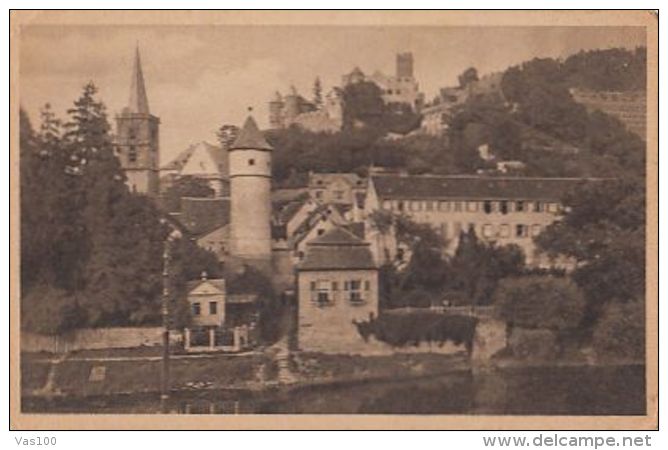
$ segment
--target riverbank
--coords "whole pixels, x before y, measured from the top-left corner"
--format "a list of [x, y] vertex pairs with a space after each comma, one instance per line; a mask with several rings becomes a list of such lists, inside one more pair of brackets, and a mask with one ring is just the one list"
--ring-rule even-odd
[[[586, 358], [558, 360], [532, 360], [507, 358], [494, 358], [483, 363], [472, 363], [465, 352], [448, 355], [424, 353], [401, 353], [379, 356], [337, 355], [301, 352], [292, 353], [286, 360], [280, 361], [272, 351], [242, 354], [174, 354], [170, 361], [170, 386], [173, 393], [186, 392], [236, 391], [249, 393], [273, 391], [288, 392], [315, 387], [357, 385], [366, 383], [416, 380], [456, 373], [489, 372], [512, 369], [562, 367], [594, 367], [638, 365], [640, 361], [620, 361], [601, 364]], [[162, 367], [162, 359], [155, 349], [141, 349], [135, 352], [125, 349], [121, 351], [90, 351], [58, 356], [50, 354], [21, 354], [21, 390], [23, 398], [78, 398], [159, 393]]]
[[[295, 353], [290, 356], [287, 368], [291, 376], [287, 382], [280, 376], [278, 360], [270, 352], [258, 353], [244, 354], [212, 354], [174, 355], [170, 361], [170, 384], [172, 391], [215, 390], [233, 390], [260, 391], [281, 386], [286, 387], [325, 385], [388, 379], [399, 380], [431, 375], [437, 375], [469, 368], [468, 358], [463, 355], [417, 354], [401, 354], [380, 356], [330, 355], [310, 353]], [[128, 351], [116, 352], [84, 352], [60, 357], [48, 354], [23, 354], [21, 362], [21, 383], [22, 395], [26, 397], [79, 397], [132, 394], [159, 392], [162, 366], [162, 359], [154, 353], [144, 349], [138, 355]]]

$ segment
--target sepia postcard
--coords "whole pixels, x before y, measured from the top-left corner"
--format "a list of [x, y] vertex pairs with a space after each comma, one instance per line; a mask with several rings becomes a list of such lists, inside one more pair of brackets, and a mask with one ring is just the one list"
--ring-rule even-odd
[[647, 11], [150, 11], [11, 11], [11, 232], [10, 427], [15, 430], [108, 429], [478, 429], [656, 429], [658, 425], [658, 15]]

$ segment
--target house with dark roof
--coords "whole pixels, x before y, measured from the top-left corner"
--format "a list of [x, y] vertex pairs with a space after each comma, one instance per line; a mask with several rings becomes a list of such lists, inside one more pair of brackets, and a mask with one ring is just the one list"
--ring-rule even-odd
[[[537, 251], [534, 240], [546, 227], [559, 219], [562, 213], [561, 200], [568, 191], [595, 180], [567, 178], [489, 177], [484, 176], [384, 175], [375, 175], [371, 177], [365, 205], [367, 216], [377, 209], [407, 215], [417, 222], [431, 225], [446, 242], [447, 251], [453, 253], [457, 247], [461, 232], [473, 228], [480, 238], [501, 245], [515, 244], [524, 251], [527, 264], [540, 267], [562, 266], [569, 269], [573, 262], [562, 259], [551, 259]], [[367, 239], [374, 244], [373, 249], [378, 263], [395, 262], [405, 252], [392, 236], [392, 232], [381, 232], [369, 221]]]
[[336, 227], [309, 241], [304, 259], [297, 267], [297, 284], [299, 309], [298, 318], [298, 345], [301, 350], [331, 353], [349, 353], [352, 348], [357, 348], [364, 343], [352, 321], [368, 320], [369, 316], [378, 314], [378, 269], [368, 244], [351, 232], [341, 227]]
[[199, 246], [215, 253], [220, 261], [224, 261], [229, 253], [229, 242], [230, 202], [228, 198], [206, 198], [184, 197], [181, 201], [181, 212], [175, 217], [187, 231], [190, 238], [196, 241]]

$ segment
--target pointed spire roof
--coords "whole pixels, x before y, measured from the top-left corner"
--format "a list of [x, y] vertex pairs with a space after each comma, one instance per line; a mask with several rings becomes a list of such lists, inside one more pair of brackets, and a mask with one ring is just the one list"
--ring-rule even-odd
[[272, 146], [267, 142], [252, 116], [249, 115], [244, 124], [237, 138], [230, 148], [230, 150], [239, 149], [250, 149], [269, 150], [273, 150]]
[[138, 45], [136, 49], [132, 75], [129, 101], [126, 110], [131, 113], [144, 114], [150, 114], [148, 102], [141, 64], [139, 49]]

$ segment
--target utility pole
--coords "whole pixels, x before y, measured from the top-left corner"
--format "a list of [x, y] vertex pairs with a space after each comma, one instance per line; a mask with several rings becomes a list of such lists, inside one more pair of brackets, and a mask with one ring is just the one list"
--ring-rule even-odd
[[180, 238], [181, 234], [176, 230], [172, 230], [163, 243], [163, 278], [162, 282], [163, 286], [162, 295], [162, 314], [163, 336], [163, 354], [161, 372], [161, 386], [160, 407], [162, 413], [168, 413], [168, 405], [170, 390], [169, 370], [170, 360], [169, 301], [169, 267], [171, 259], [171, 246], [173, 241]]

